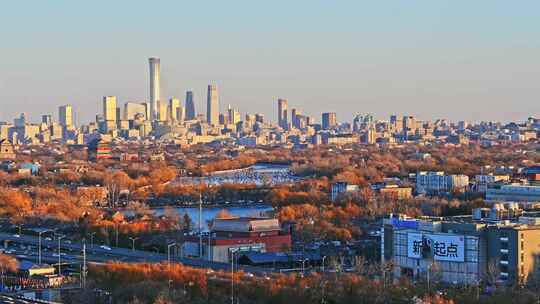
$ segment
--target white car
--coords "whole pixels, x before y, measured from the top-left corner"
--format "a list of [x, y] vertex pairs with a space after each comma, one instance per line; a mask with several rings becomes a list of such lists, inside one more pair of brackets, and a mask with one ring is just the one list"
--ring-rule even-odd
[[13, 237], [19, 238], [22, 237], [18, 234], [14, 234]]
[[109, 250], [107, 251], [113, 250], [111, 248], [105, 245], [101, 245], [100, 248], [105, 250]]

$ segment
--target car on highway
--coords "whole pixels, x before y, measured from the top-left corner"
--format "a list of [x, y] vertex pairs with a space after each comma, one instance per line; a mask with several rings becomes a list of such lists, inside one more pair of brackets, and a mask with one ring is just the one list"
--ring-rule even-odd
[[111, 251], [109, 250], [113, 250], [108, 246], [104, 245], [101, 245], [100, 248], [106, 250]]

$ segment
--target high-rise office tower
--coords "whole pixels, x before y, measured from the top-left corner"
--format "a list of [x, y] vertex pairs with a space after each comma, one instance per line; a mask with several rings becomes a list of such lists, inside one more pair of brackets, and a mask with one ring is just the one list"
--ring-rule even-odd
[[116, 96], [104, 96], [103, 99], [103, 117], [105, 121], [111, 121], [115, 122], [117, 117], [117, 101]]
[[149, 102], [145, 102], [141, 104], [144, 105], [145, 109], [145, 119], [149, 121], [151, 121], [152, 112], [151, 111], [151, 104]]
[[219, 116], [219, 124], [226, 125], [228, 123], [228, 119], [226, 115], [222, 113], [220, 113]]
[[178, 98], [174, 97], [173, 97], [169, 99], [169, 116], [172, 121], [178, 121], [178, 117], [177, 116], [178, 110], [181, 106], [180, 100]]
[[281, 128], [286, 129], [288, 128], [288, 118], [287, 111], [288, 101], [285, 99], [278, 99], [278, 124]]
[[[152, 57], [153, 58], [149, 58], [150, 76], [150, 93], [151, 115], [150, 120], [157, 120], [160, 109], [159, 110], [160, 105], [158, 104], [161, 99], [160, 94], [160, 59]], [[159, 120], [164, 120], [163, 118]]]
[[194, 102], [193, 93], [192, 91], [188, 91], [186, 92], [185, 107], [186, 115], [185, 119], [188, 120], [192, 120], [196, 118], [195, 106]]
[[330, 129], [336, 126], [337, 124], [337, 120], [336, 113], [334, 112], [329, 112], [327, 113], [323, 113], [322, 116], [322, 128], [326, 130]]
[[73, 110], [71, 105], [64, 105], [59, 107], [59, 121], [60, 125], [67, 128], [71, 128], [73, 125]]
[[390, 118], [390, 124], [394, 132], [401, 133], [403, 129], [403, 119], [399, 117], [396, 115], [391, 115]]
[[208, 85], [207, 100], [207, 123], [211, 125], [215, 125], [219, 124], [219, 107], [218, 92], [217, 85]]
[[186, 114], [185, 107], [179, 106], [176, 110], [176, 116], [177, 122], [181, 124], [184, 123], [184, 122], [186, 118]]
[[117, 107], [116, 110], [116, 122], [120, 122], [121, 118], [121, 111], [120, 107]]
[[404, 116], [403, 119], [403, 130], [406, 132], [414, 132], [416, 129], [416, 121], [414, 117], [412, 116]]
[[42, 115], [42, 123], [48, 126], [51, 126], [53, 122], [52, 117], [53, 116], [46, 114], [48, 115]]
[[241, 115], [239, 111], [233, 108], [229, 105], [228, 108], [227, 112], [227, 116], [226, 123], [232, 124], [236, 124], [241, 121]]
[[169, 114], [167, 102], [159, 100], [157, 101], [158, 107], [157, 120], [163, 122], [163, 121], [167, 121], [168, 119]]
[[301, 114], [300, 110], [299, 110], [295, 108], [291, 109], [291, 122], [294, 128], [300, 128], [299, 124], [300, 125], [298, 117], [302, 115]]
[[410, 137], [408, 136], [414, 135], [416, 131], [416, 121], [414, 117], [412, 116], [403, 116], [403, 134], [406, 140]]
[[232, 115], [232, 121], [228, 121], [231, 123], [236, 124], [240, 122], [241, 120], [241, 113], [238, 111], [237, 110], [233, 110]]

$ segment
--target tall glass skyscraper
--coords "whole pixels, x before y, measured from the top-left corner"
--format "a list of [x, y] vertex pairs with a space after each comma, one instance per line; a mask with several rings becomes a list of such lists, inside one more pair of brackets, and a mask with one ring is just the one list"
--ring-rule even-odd
[[59, 107], [59, 119], [60, 125], [65, 127], [70, 129], [73, 125], [73, 109], [71, 105], [64, 105]]
[[286, 129], [288, 128], [288, 115], [287, 111], [288, 103], [287, 99], [280, 99], [282, 98], [278, 99], [278, 124], [281, 128]]
[[159, 110], [158, 109], [160, 98], [160, 59], [152, 57], [153, 58], [149, 58], [150, 76], [150, 93], [151, 117], [150, 119], [154, 120], [158, 120], [158, 114]]
[[103, 117], [105, 121], [109, 121], [116, 122], [117, 118], [117, 112], [116, 114], [117, 108], [117, 100], [116, 96], [104, 96], [103, 99]]
[[188, 91], [186, 92], [185, 107], [186, 111], [186, 115], [185, 119], [188, 120], [192, 120], [196, 118], [195, 104], [194, 103], [193, 93], [192, 91]]
[[219, 107], [218, 92], [217, 85], [208, 85], [207, 102], [207, 123], [211, 125], [218, 125], [219, 123]]

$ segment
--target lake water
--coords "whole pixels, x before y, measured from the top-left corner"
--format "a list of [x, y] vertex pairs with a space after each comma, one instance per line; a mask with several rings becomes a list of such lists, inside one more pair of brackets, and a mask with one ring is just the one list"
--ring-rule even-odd
[[188, 177], [186, 176], [177, 178], [173, 183], [186, 184], [197, 184], [204, 183], [208, 185], [237, 184], [254, 184], [260, 186], [267, 185], [272, 186], [276, 185], [293, 183], [301, 179], [292, 173], [287, 165], [263, 164], [256, 164], [246, 168], [214, 172], [205, 177]]
[[[247, 217], [252, 216], [256, 217], [265, 215], [265, 213], [273, 211], [273, 208], [269, 205], [258, 205], [254, 206], [214, 207], [203, 207], [202, 211], [203, 227], [203, 231], [208, 231], [208, 227], [207, 222], [215, 218], [221, 210], [227, 210], [231, 215], [241, 217]], [[194, 224], [194, 228], [198, 228], [199, 211], [199, 207], [176, 207], [176, 209], [182, 218], [186, 212], [191, 219]], [[157, 216], [163, 215], [164, 208], [156, 208], [152, 209]], [[128, 216], [132, 215], [132, 212], [125, 210], [124, 214]]]

